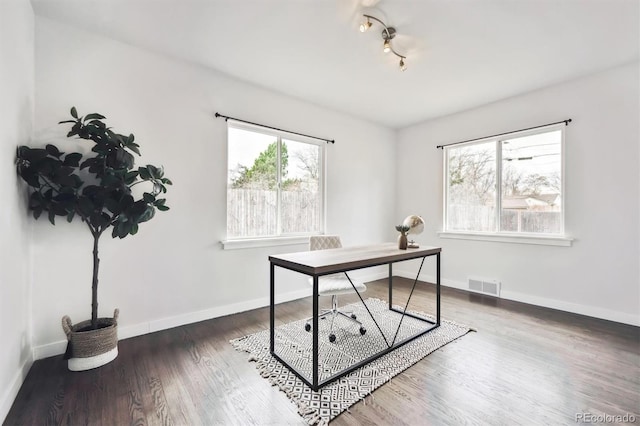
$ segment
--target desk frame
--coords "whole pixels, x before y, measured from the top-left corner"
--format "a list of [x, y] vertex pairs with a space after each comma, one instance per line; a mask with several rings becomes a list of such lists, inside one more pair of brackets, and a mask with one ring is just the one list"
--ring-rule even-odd
[[[399, 250], [394, 242], [373, 246], [344, 248], [307, 252], [303, 252], [269, 256], [270, 266], [270, 353], [312, 389], [316, 391], [323, 386], [414, 340], [440, 326], [441, 294], [440, 261], [441, 248], [433, 247]], [[398, 330], [405, 315], [430, 324], [429, 328], [401, 341], [393, 343], [377, 353], [319, 382], [318, 371], [319, 346], [318, 333], [319, 323], [318, 280], [322, 276], [388, 264], [389, 309], [403, 314]], [[275, 353], [275, 270], [276, 266], [310, 276], [313, 280], [312, 351], [313, 349], [311, 381]], [[425, 258], [436, 255], [436, 322], [405, 312], [418, 280]], [[393, 263], [422, 258], [422, 262], [415, 279], [404, 311], [393, 308]], [[324, 254], [328, 255], [326, 259], [321, 259]], [[323, 253], [318, 258], [317, 253]]]

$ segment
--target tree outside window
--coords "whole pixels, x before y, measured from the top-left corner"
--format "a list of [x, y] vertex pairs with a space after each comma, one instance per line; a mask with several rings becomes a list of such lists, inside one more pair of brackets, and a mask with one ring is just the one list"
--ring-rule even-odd
[[319, 233], [321, 229], [323, 208], [322, 179], [322, 154], [324, 146], [291, 137], [289, 134], [237, 126], [229, 124], [228, 149], [227, 238], [268, 237], [287, 235]]
[[445, 192], [445, 231], [558, 235], [564, 232], [563, 214], [562, 161], [563, 128], [545, 129], [534, 132], [507, 135], [503, 138], [453, 146], [445, 148], [446, 185]]

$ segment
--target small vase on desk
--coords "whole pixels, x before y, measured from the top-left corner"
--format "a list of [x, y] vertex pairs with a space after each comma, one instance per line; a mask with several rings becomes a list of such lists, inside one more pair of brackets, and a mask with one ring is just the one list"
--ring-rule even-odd
[[402, 250], [406, 250], [408, 245], [408, 242], [406, 234], [402, 233], [401, 233], [398, 238], [398, 248]]

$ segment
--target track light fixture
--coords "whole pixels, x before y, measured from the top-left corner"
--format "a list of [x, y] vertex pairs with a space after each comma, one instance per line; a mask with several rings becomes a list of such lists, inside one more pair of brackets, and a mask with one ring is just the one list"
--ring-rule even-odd
[[377, 18], [371, 15], [363, 14], [363, 17], [367, 19], [361, 24], [359, 28], [361, 32], [366, 32], [372, 25], [371, 20], [375, 21], [382, 25], [383, 29], [381, 34], [383, 39], [383, 52], [386, 53], [391, 52], [395, 55], [400, 58], [399, 67], [401, 71], [405, 71], [407, 67], [406, 64], [406, 56], [400, 54], [394, 50], [391, 44], [391, 40], [395, 37], [396, 33], [396, 29], [393, 27], [388, 27], [384, 22]]

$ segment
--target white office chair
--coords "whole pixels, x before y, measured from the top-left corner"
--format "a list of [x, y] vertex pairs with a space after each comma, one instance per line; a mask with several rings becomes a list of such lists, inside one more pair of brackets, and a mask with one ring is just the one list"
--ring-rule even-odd
[[[345, 273], [340, 273], [319, 277], [318, 283], [318, 296], [332, 296], [332, 302], [331, 309], [322, 310], [319, 315], [319, 319], [324, 319], [331, 315], [331, 324], [330, 328], [329, 341], [333, 343], [336, 339], [333, 329], [336, 317], [340, 315], [359, 325], [359, 331], [361, 335], [365, 334], [366, 330], [353, 312], [338, 310], [338, 306], [337, 295], [343, 294], [354, 293], [353, 286], [356, 288], [359, 293], [366, 291], [366, 284], [352, 279], [353, 287]], [[309, 240], [309, 247], [310, 251], [338, 248], [342, 247], [339, 236], [325, 235], [311, 236]], [[308, 318], [305, 323], [305, 330], [310, 332], [312, 328], [311, 323], [312, 318]], [[311, 277], [309, 282], [314, 283]]]

